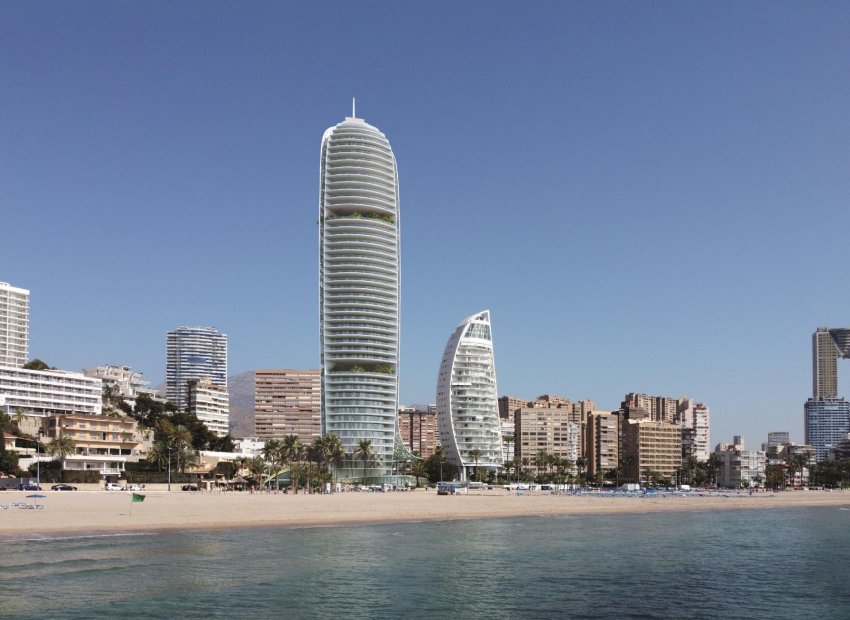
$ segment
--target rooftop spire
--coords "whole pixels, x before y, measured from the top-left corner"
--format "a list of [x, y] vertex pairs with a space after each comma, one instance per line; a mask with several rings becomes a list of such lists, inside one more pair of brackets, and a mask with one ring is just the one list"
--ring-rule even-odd
[[356, 99], [354, 96], [352, 99], [352, 118], [356, 118]]

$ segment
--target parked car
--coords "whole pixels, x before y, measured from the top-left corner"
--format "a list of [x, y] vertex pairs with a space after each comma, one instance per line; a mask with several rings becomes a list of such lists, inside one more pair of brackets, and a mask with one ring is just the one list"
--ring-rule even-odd
[[56, 491], [76, 491], [78, 487], [67, 484], [56, 484], [51, 487], [51, 490]]
[[19, 489], [23, 491], [41, 491], [42, 489], [38, 484], [32, 483], [23, 484], [19, 485]]
[[136, 492], [145, 490], [145, 485], [134, 484], [130, 486], [130, 490]]
[[182, 491], [199, 491], [199, 488], [197, 484], [184, 484], [182, 487]]
[[122, 491], [125, 489], [120, 484], [114, 483], [106, 483], [105, 488], [105, 490], [110, 491]]

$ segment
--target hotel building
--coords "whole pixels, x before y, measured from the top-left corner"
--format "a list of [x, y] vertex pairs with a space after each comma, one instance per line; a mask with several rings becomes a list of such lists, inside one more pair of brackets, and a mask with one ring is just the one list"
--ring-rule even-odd
[[458, 466], [462, 480], [466, 479], [469, 472], [476, 466], [493, 469], [502, 466], [502, 445], [490, 313], [486, 310], [469, 317], [459, 324], [448, 340], [440, 366], [437, 384], [437, 419], [440, 442], [446, 451], [448, 462]]
[[399, 429], [401, 440], [409, 451], [424, 459], [434, 454], [437, 444], [436, 405], [425, 407], [402, 407], [399, 411]]
[[710, 408], [702, 403], [698, 403], [689, 398], [684, 398], [679, 401], [676, 417], [674, 421], [682, 427], [683, 448], [682, 459], [684, 464], [691, 456], [701, 462], [707, 461], [710, 454]]
[[281, 439], [288, 435], [296, 435], [302, 444], [308, 445], [321, 435], [321, 375], [318, 369], [303, 370], [295, 369], [269, 369], [255, 371], [255, 430], [257, 438], [266, 439]]
[[717, 475], [717, 485], [732, 488], [751, 487], [759, 487], [764, 485], [766, 465], [766, 455], [764, 451], [752, 450], [746, 450], [744, 446], [744, 439], [740, 436], [735, 436], [732, 444], [722, 443], [717, 445], [714, 452], [718, 462]]
[[201, 379], [188, 379], [187, 384], [187, 409], [189, 413], [194, 413], [198, 419], [206, 425], [208, 429], [221, 438], [229, 434], [229, 394], [227, 388], [215, 384], [208, 378]]
[[584, 455], [587, 459], [589, 475], [594, 478], [618, 467], [619, 419], [617, 412], [605, 412], [598, 411], [589, 413], [586, 425]]
[[227, 387], [227, 335], [212, 327], [191, 326], [181, 326], [167, 334], [166, 397], [180, 409], [185, 411], [188, 404], [188, 380], [208, 378], [215, 385]]
[[28, 357], [29, 313], [29, 290], [14, 287], [5, 282], [0, 282], [0, 366], [22, 367], [27, 361]]
[[532, 407], [523, 407], [515, 412], [516, 459], [529, 459], [529, 467], [533, 465], [534, 458], [542, 451], [557, 457], [570, 460], [574, 465], [579, 455], [580, 429], [572, 420], [573, 412], [572, 403], [552, 404], [546, 407], [541, 400]]
[[[336, 433], [349, 455], [355, 451], [362, 440], [370, 440], [376, 463], [366, 475], [375, 478], [391, 474], [397, 431], [399, 344], [399, 199], [396, 161], [385, 134], [353, 115], [325, 131], [321, 144], [319, 231], [320, 328], [322, 373], [321, 406], [322, 433]], [[364, 476], [360, 461], [352, 460], [344, 463], [339, 471], [342, 478]]]
[[626, 481], [644, 483], [654, 481], [647, 479], [654, 475], [655, 479], [676, 482], [676, 472], [681, 467], [682, 449], [681, 427], [677, 424], [647, 419], [628, 419], [622, 425], [620, 461]]
[[58, 370], [48, 370], [40, 371], [0, 365], [0, 410], [12, 416], [19, 410], [28, 416], [46, 417], [50, 415], [66, 413], [79, 413], [102, 414], [102, 380], [88, 377], [80, 373]]

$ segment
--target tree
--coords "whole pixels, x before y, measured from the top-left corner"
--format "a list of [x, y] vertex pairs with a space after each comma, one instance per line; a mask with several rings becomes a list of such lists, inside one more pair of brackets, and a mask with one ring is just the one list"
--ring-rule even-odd
[[279, 440], [271, 438], [273, 439], [267, 439], [261, 452], [264, 459], [271, 467], [272, 473], [275, 477], [276, 490], [279, 490], [279, 474], [277, 466], [282, 456], [282, 442]]
[[481, 450], [476, 448], [469, 452], [470, 457], [474, 460], [474, 476], [476, 481], [480, 481], [478, 474], [478, 464], [482, 453]]
[[425, 477], [429, 474], [425, 463], [422, 459], [418, 459], [413, 462], [411, 469], [411, 474], [415, 476], [416, 482], [416, 487], [419, 488], [419, 481], [421, 477]]
[[60, 434], [51, 441], [46, 447], [46, 451], [50, 456], [59, 457], [60, 463], [60, 481], [64, 481], [64, 466], [66, 456], [74, 453], [76, 448], [75, 442], [68, 436]]
[[40, 359], [36, 358], [24, 364], [22, 368], [28, 370], [34, 370], [38, 371], [49, 370], [52, 368]]
[[575, 462], [577, 468], [580, 481], [584, 480], [583, 476], [588, 464], [588, 458], [584, 456], [580, 456]]
[[372, 441], [368, 439], [360, 439], [354, 452], [355, 458], [363, 461], [363, 483], [366, 484], [366, 471], [367, 463], [371, 462], [374, 458], [374, 449], [372, 446]]

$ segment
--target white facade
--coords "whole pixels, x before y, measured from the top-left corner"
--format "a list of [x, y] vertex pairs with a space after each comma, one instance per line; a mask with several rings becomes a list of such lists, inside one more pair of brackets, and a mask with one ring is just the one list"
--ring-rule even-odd
[[[370, 440], [376, 464], [367, 475], [378, 476], [390, 474], [397, 432], [399, 341], [399, 206], [396, 162], [388, 140], [378, 129], [358, 118], [348, 117], [341, 123], [327, 130], [323, 136], [321, 152], [320, 215], [320, 300], [322, 383], [321, 428], [323, 434], [335, 432], [350, 455], [362, 440]], [[361, 463], [355, 459], [341, 466], [342, 477], [363, 475]]]
[[687, 438], [688, 444], [684, 449], [690, 453], [685, 456], [693, 456], [699, 461], [704, 462], [708, 460], [710, 453], [710, 408], [702, 403], [697, 403], [692, 399], [686, 398], [679, 401], [676, 419], [677, 423], [681, 424], [682, 428], [692, 432], [683, 433], [683, 439]]
[[52, 414], [73, 413], [85, 413], [102, 414], [102, 383], [100, 379], [87, 377], [80, 373], [57, 370], [28, 370], [16, 367], [0, 366], [0, 410], [12, 416], [20, 409], [25, 415], [44, 417]]
[[205, 424], [207, 428], [218, 436], [223, 437], [229, 434], [229, 394], [226, 388], [216, 385], [207, 379], [190, 379], [188, 383], [188, 411], [195, 414], [199, 420]]
[[[488, 468], [502, 467], [503, 458], [491, 324], [489, 311], [485, 310], [467, 318], [456, 328], [447, 343], [440, 367], [437, 385], [437, 413], [438, 431], [441, 444], [446, 450], [448, 461], [461, 468], [461, 475], [465, 479], [467, 472], [476, 466]], [[478, 457], [473, 456], [477, 449]]]
[[29, 313], [29, 290], [14, 287], [5, 282], [0, 282], [0, 366], [22, 367], [28, 360]]
[[157, 394], [149, 387], [150, 382], [142, 380], [142, 373], [133, 371], [130, 366], [106, 365], [104, 366], [88, 367], [83, 370], [83, 374], [88, 377], [101, 379], [104, 387], [110, 386], [115, 388], [117, 392], [131, 408], [135, 406], [136, 398], [143, 393], [153, 397]]
[[716, 446], [715, 453], [718, 462], [717, 481], [718, 485], [732, 488], [764, 486], [766, 471], [766, 452], [758, 450], [745, 450], [743, 438], [736, 436], [732, 444], [721, 443]]
[[817, 461], [827, 460], [831, 449], [841, 441], [846, 433], [850, 431], [850, 402], [843, 398], [829, 398], [809, 399], [804, 406], [804, 423], [806, 444], [811, 445], [814, 449]]
[[187, 408], [187, 386], [190, 379], [210, 379], [214, 384], [227, 387], [227, 335], [212, 327], [190, 326], [180, 326], [174, 331], [167, 333], [166, 395], [168, 400], [175, 404], [181, 411]]

